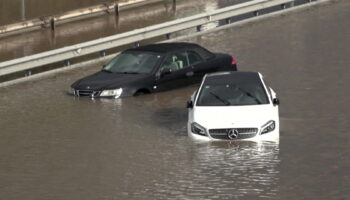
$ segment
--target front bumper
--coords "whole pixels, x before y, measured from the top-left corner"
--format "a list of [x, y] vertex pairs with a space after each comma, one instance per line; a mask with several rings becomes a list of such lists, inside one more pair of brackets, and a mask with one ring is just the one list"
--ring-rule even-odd
[[103, 91], [87, 90], [78, 90], [72, 89], [69, 93], [75, 96], [80, 97], [80, 96], [84, 97], [88, 97], [93, 98], [100, 97], [100, 95], [102, 92]]
[[102, 91], [85, 90], [84, 90], [74, 90], [73, 93], [74, 96], [87, 96], [92, 98], [97, 97], [99, 97]]
[[275, 130], [265, 134], [262, 134], [262, 128], [248, 127], [242, 127], [220, 128], [216, 128], [206, 129], [206, 133], [207, 133], [205, 136], [196, 134], [192, 132], [191, 127], [191, 123], [188, 123], [188, 134], [192, 139], [204, 141], [213, 141], [217, 140], [222, 141], [237, 141], [248, 140], [255, 141], [259, 140], [270, 141], [275, 141], [279, 140], [279, 125], [277, 121], [276, 125]]
[[81, 90], [77, 89], [70, 88], [72, 89], [68, 92], [72, 95], [79, 97], [83, 97], [98, 98], [119, 98], [123, 96], [123, 97], [127, 95], [127, 91], [126, 93], [122, 88], [117, 89], [105, 90], [89, 90], [85, 89]]

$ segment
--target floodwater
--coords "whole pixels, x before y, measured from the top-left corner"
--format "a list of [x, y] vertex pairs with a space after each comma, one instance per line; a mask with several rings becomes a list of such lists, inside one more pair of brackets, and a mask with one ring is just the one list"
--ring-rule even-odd
[[21, 21], [50, 15], [81, 8], [82, 7], [87, 7], [104, 3], [109, 2], [113, 2], [113, 0], [76, 0], [72, 1], [66, 0], [0, 0], [0, 25], [8, 24]]
[[160, 93], [122, 99], [101, 99], [75, 98], [65, 93], [70, 84], [77, 79], [98, 70], [100, 66], [91, 66], [12, 86], [0, 88], [0, 198], [10, 200], [26, 199], [31, 200], [82, 199], [86, 200], [115, 199], [317, 199], [349, 199], [350, 133], [350, 109], [346, 108], [350, 100], [348, 81], [350, 43], [349, 39], [350, 25], [350, 1], [341, 0], [334, 3], [318, 6], [302, 11], [204, 35], [187, 40], [203, 45], [213, 51], [227, 52], [235, 55], [240, 71], [260, 71], [277, 93], [281, 101], [280, 109], [281, 133], [279, 143], [231, 142], [210, 142], [202, 143], [190, 140], [186, 132], [187, 113], [185, 103], [196, 86]]
[[[120, 17], [116, 18], [114, 14], [106, 15], [68, 23], [57, 25], [55, 32], [52, 32], [50, 28], [6, 37], [0, 37], [0, 61], [9, 60], [71, 45], [104, 37], [124, 32], [189, 16], [203, 12], [208, 11], [248, 1], [245, 0], [176, 0], [176, 10], [173, 11], [172, 0], [164, 0], [163, 2], [148, 5], [133, 9], [125, 10], [120, 12]], [[27, 9], [27, 16], [25, 18], [29, 19], [50, 14], [57, 14], [61, 12], [74, 9], [104, 3], [96, 0], [85, 1], [87, 0], [76, 0], [72, 1], [66, 0], [51, 0], [26, 1]], [[20, 16], [17, 11], [20, 7], [22, 0], [2, 0], [0, 3], [0, 22], [5, 24], [10, 23], [12, 19], [18, 19]]]

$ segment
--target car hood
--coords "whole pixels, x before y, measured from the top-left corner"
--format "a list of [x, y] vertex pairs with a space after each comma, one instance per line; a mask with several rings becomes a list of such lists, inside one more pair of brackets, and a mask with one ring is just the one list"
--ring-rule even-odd
[[128, 85], [145, 78], [146, 77], [150, 75], [148, 74], [131, 74], [113, 73], [101, 71], [81, 79], [72, 84], [72, 87], [79, 90], [88, 89], [94, 90], [109, 89], [113, 89], [127, 86]]
[[233, 128], [254, 127], [259, 128], [270, 120], [278, 120], [278, 108], [270, 104], [260, 105], [239, 106], [235, 106], [201, 107], [195, 107], [193, 110], [194, 115], [193, 116], [194, 121], [209, 129], [210, 128]]

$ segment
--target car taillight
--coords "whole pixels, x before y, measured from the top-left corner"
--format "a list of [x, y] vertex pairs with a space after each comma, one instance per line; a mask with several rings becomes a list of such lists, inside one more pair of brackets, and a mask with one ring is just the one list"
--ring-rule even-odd
[[236, 62], [233, 56], [232, 57], [231, 64], [234, 65], [236, 64]]

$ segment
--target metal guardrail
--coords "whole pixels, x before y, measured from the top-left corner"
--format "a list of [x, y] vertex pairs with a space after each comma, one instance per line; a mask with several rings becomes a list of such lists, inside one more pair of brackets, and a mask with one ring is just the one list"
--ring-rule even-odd
[[[101, 15], [108, 13], [114, 13], [118, 18], [119, 14], [119, 11], [133, 8], [142, 6], [148, 4], [157, 3], [165, 0], [129, 0], [125, 2], [121, 2], [117, 1], [88, 7], [69, 11], [67, 12], [50, 16], [45, 16], [34, 19], [24, 21], [11, 24], [5, 25], [0, 26], [0, 37], [2, 37], [21, 33], [29, 31], [37, 30], [43, 28], [50, 28], [54, 31], [57, 24], [62, 24], [68, 22], [79, 20], [86, 18], [93, 17]], [[172, 1], [175, 3], [175, 0]]]
[[0, 63], [0, 76], [6, 75], [17, 72], [29, 70], [38, 67], [62, 61], [66, 61], [70, 59], [98, 52], [104, 52], [105, 50], [128, 44], [135, 43], [144, 40], [166, 35], [168, 39], [170, 34], [179, 31], [195, 27], [199, 30], [198, 27], [213, 22], [221, 20], [226, 20], [243, 14], [252, 13], [258, 16], [258, 11], [280, 5], [284, 9], [286, 4], [295, 2], [292, 0], [254, 0], [249, 2], [248, 2], [220, 9], [193, 16], [180, 19], [127, 32], [103, 38], [66, 47], [29, 56]]

